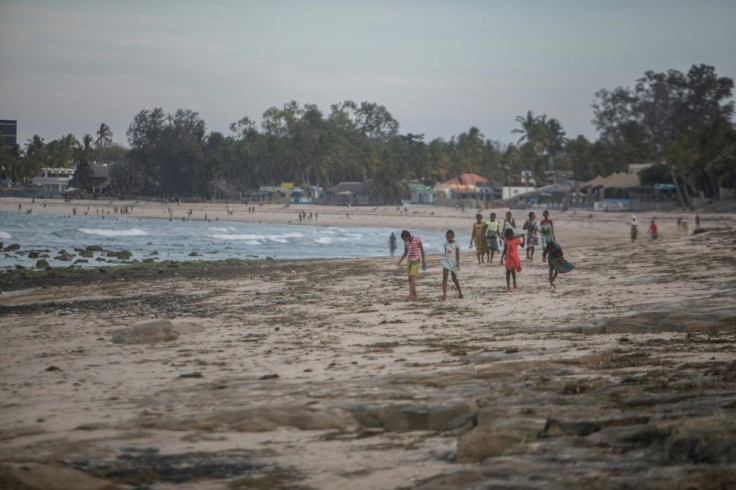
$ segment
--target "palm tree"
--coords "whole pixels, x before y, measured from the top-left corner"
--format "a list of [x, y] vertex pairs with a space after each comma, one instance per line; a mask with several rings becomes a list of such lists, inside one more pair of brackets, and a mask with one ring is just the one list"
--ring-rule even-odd
[[44, 143], [44, 139], [38, 135], [34, 135], [32, 138], [27, 140], [25, 147], [26, 152], [26, 156], [31, 156], [43, 150], [45, 145]]
[[98, 150], [102, 149], [103, 147], [107, 146], [112, 142], [112, 138], [113, 134], [110, 128], [107, 124], [103, 122], [100, 126], [97, 132], [96, 146]]
[[472, 174], [475, 165], [479, 164], [482, 160], [484, 141], [484, 136], [482, 135], [477, 127], [471, 127], [467, 133], [462, 133], [458, 138], [457, 149], [460, 157], [467, 166], [467, 171]]
[[556, 157], [563, 153], [567, 142], [565, 135], [566, 134], [559, 121], [553, 118], [546, 121], [545, 127], [547, 135], [546, 142], [546, 149], [549, 161], [549, 167], [552, 168]]
[[516, 144], [519, 145], [525, 142], [533, 142], [535, 138], [536, 128], [538, 124], [538, 117], [534, 116], [533, 111], [529, 110], [525, 116], [518, 116], [514, 119], [520, 124], [520, 128], [512, 129], [511, 134], [522, 134]]

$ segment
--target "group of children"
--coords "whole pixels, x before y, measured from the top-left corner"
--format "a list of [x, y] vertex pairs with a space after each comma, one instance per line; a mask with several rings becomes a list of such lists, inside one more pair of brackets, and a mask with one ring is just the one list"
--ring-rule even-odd
[[[501, 238], [503, 245], [501, 260], [506, 269], [506, 292], [517, 289], [516, 273], [521, 271], [521, 261], [517, 247], [527, 248], [527, 259], [533, 260], [534, 249], [538, 245], [540, 234], [543, 251], [543, 262], [548, 262], [550, 287], [555, 287], [555, 281], [559, 273], [567, 273], [575, 267], [565, 260], [561, 246], [556, 242], [553, 222], [549, 217], [549, 213], [546, 209], [543, 213], [544, 219], [541, 223], [537, 224], [535, 213], [530, 211], [529, 216], [522, 229], [527, 233], [516, 234], [516, 224], [511, 212], [507, 212], [503, 223], [497, 222], [495, 213], [491, 213], [489, 222], [483, 222], [480, 214], [476, 214], [476, 221], [473, 225], [470, 248], [475, 245], [478, 264], [484, 263], [487, 257], [489, 265], [492, 263], [494, 253], [499, 251], [498, 243]], [[416, 283], [420, 265], [426, 270], [426, 259], [424, 249], [420, 238], [412, 236], [409, 231], [405, 230], [400, 234], [405, 246], [404, 252], [397, 265], [407, 259], [407, 271], [409, 279], [409, 301], [417, 300]], [[448, 277], [451, 277], [461, 299], [463, 297], [458, 278], [460, 263], [460, 245], [454, 240], [454, 230], [447, 230], [444, 246], [443, 271], [443, 301], [447, 296]]]

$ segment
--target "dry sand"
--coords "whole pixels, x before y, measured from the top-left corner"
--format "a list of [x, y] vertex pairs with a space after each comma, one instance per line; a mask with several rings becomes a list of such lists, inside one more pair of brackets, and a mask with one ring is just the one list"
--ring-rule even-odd
[[[193, 208], [193, 217], [295, 223], [299, 208], [320, 213], [314, 224], [457, 230], [463, 250], [460, 279], [465, 297], [441, 301], [441, 257], [431, 256], [429, 269], [418, 278], [419, 302], [406, 303], [407, 278], [394, 259], [254, 262], [244, 264], [150, 268], [147, 272], [107, 272], [64, 283], [51, 277], [27, 290], [22, 282], [0, 296], [0, 488], [136, 488], [171, 489], [306, 488], [322, 489], [465, 488], [726, 488], [736, 486], [736, 234], [733, 215], [703, 215], [703, 227], [728, 227], [688, 237], [676, 232], [676, 214], [657, 213], [661, 240], [628, 242], [628, 213], [552, 212], [559, 240], [576, 269], [550, 288], [538, 251], [534, 262], [524, 261], [517, 292], [504, 293], [504, 270], [498, 263], [478, 265], [466, 245], [475, 210], [412, 207], [406, 216], [394, 208], [345, 208], [263, 206], [253, 215], [241, 204], [228, 216], [223, 205], [172, 205], [176, 214]], [[122, 203], [29, 201], [0, 199], [0, 212], [25, 212], [81, 213]], [[169, 205], [133, 203], [132, 215], [167, 218]], [[526, 211], [513, 210], [520, 225]], [[653, 213], [638, 214], [643, 224]]]

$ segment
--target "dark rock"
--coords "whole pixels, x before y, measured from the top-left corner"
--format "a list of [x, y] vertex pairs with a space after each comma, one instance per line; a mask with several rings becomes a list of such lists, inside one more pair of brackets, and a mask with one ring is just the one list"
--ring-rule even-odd
[[58, 255], [53, 259], [63, 261], [69, 261], [73, 260], [74, 256], [74, 255], [69, 253], [65, 250], [61, 250]]
[[27, 463], [19, 464], [5, 463], [0, 465], [0, 482], [2, 488], [22, 490], [114, 490], [118, 487], [110, 481], [94, 477], [76, 469], [35, 463]]

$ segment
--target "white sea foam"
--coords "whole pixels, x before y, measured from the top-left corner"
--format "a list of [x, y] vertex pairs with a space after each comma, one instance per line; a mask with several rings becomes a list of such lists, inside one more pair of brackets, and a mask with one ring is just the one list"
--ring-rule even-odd
[[123, 230], [101, 229], [80, 228], [78, 231], [85, 234], [91, 235], [111, 237], [126, 236], [145, 236], [149, 234], [145, 231], [136, 228]]
[[205, 235], [210, 238], [224, 240], [243, 241], [258, 244], [265, 240], [265, 237], [262, 235], [246, 234], [232, 234], [214, 233], [216, 234]]
[[6, 232], [0, 231], [0, 239], [11, 239], [13, 238], [11, 234]]

